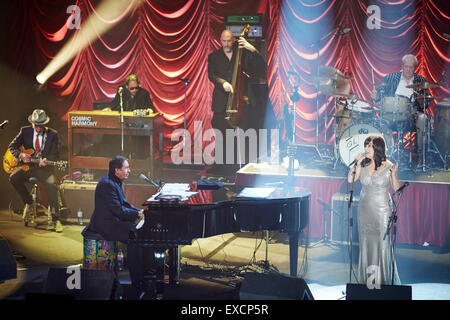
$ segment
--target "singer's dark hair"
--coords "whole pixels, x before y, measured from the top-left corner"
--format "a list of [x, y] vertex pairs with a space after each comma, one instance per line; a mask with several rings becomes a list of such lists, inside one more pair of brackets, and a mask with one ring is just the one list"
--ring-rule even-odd
[[[364, 148], [372, 142], [374, 153], [375, 170], [376, 172], [377, 168], [381, 166], [383, 161], [386, 161], [385, 147], [385, 143], [383, 138], [378, 136], [369, 136], [364, 142]], [[369, 158], [365, 158], [362, 162], [361, 164], [363, 167], [369, 165], [371, 161]]]
[[122, 156], [114, 156], [109, 162], [109, 172], [108, 170], [109, 175], [115, 175], [115, 169], [120, 169], [123, 167], [123, 163], [126, 161], [128, 161], [128, 159]]

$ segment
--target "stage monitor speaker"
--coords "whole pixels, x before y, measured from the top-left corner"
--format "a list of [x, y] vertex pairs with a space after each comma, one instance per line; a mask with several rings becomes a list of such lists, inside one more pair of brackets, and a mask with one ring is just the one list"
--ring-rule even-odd
[[370, 289], [364, 284], [354, 284], [348, 283], [346, 287], [346, 300], [412, 300], [412, 286], [387, 285], [381, 285], [380, 289]]
[[83, 223], [89, 223], [91, 217], [95, 206], [95, 189], [98, 182], [76, 182], [66, 181], [60, 185], [62, 201], [64, 205], [68, 210], [61, 212], [61, 221], [68, 223], [78, 223], [78, 218], [77, 213], [80, 208], [83, 213]]
[[304, 279], [275, 274], [247, 273], [241, 286], [240, 291], [240, 299], [243, 300], [315, 300]]
[[49, 268], [49, 269], [46, 281], [44, 285], [44, 294], [67, 296], [71, 296], [78, 300], [114, 300], [118, 297], [115, 295], [119, 292], [118, 287], [119, 285], [112, 271], [76, 268], [71, 269], [65, 268]]
[[[331, 215], [330, 228], [330, 238], [332, 241], [346, 243], [349, 241], [349, 235], [348, 202], [349, 198], [348, 194], [340, 193], [336, 193], [332, 196], [331, 203], [332, 211]], [[352, 232], [353, 236], [352, 240], [353, 244], [358, 243], [358, 233], [357, 214], [359, 201], [359, 197], [355, 196], [353, 197], [352, 210], [353, 223]]]
[[3, 281], [17, 278], [17, 266], [16, 261], [9, 247], [8, 243], [6, 239], [0, 239], [0, 283], [5, 282]]

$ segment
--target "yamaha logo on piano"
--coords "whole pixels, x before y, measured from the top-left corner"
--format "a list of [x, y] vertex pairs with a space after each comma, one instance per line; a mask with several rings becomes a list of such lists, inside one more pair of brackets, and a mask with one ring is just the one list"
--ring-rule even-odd
[[161, 223], [157, 223], [155, 226], [155, 228], [151, 228], [150, 231], [153, 232], [164, 232], [166, 233], [170, 231], [167, 229], [163, 229], [163, 225]]

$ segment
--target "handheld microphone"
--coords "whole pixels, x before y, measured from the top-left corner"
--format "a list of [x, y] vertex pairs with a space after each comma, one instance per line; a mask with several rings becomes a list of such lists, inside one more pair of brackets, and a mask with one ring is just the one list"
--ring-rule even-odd
[[4, 127], [6, 127], [8, 125], [9, 121], [8, 120], [4, 120], [0, 125], [0, 129], [4, 129]]
[[156, 187], [157, 188], [161, 187], [152, 180], [148, 178], [143, 174], [141, 173], [139, 177], [141, 179]]
[[190, 79], [186, 78], [179, 78], [177, 79], [186, 84], [188, 84], [190, 81]]
[[356, 159], [352, 161], [349, 165], [349, 167], [350, 167], [358, 162], [358, 160]]
[[394, 196], [395, 195], [403, 191], [403, 189], [407, 187], [409, 184], [409, 182], [405, 182], [398, 190], [394, 192]]

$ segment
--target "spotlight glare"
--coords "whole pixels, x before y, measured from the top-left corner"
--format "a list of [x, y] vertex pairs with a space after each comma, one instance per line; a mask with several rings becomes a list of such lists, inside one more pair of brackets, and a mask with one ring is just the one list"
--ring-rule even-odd
[[38, 82], [42, 84], [72, 59], [82, 50], [98, 38], [98, 36], [106, 32], [110, 29], [115, 26], [115, 22], [121, 19], [123, 16], [132, 12], [135, 7], [141, 4], [145, 0], [120, 0], [103, 0], [96, 9], [96, 13], [91, 14], [91, 15], [80, 29], [74, 34], [46, 67], [40, 73], [36, 78]]
[[36, 77], [37, 82], [40, 84], [44, 84], [45, 80], [44, 76], [42, 74], [38, 74]]

